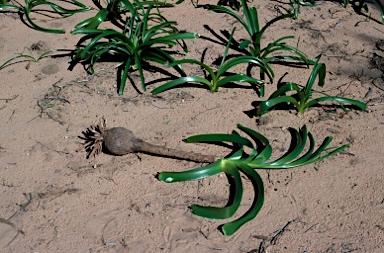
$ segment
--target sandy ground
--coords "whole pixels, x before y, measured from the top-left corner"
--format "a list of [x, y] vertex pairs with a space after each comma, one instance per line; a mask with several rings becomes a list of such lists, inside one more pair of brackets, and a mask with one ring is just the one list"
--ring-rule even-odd
[[[384, 26], [374, 20], [379, 20], [379, 13], [372, 5], [369, 12], [373, 20], [354, 14], [351, 8], [344, 9], [339, 3], [320, 2], [317, 8], [303, 8], [298, 20], [284, 20], [265, 33], [263, 45], [284, 35], [294, 35], [293, 46], [299, 38], [299, 47], [312, 58], [322, 53], [322, 60], [327, 66], [326, 84], [322, 90], [332, 95], [340, 95], [365, 101], [369, 104], [367, 113], [353, 110], [346, 114], [337, 106], [315, 107], [300, 116], [293, 110], [276, 110], [258, 119], [253, 115], [255, 102], [261, 100], [249, 86], [231, 88], [226, 86], [214, 94], [202, 88], [190, 87], [174, 89], [152, 98], [150, 91], [161, 84], [162, 73], [145, 72], [149, 91], [139, 94], [128, 81], [124, 95], [116, 95], [116, 71], [114, 63], [101, 63], [96, 65], [96, 74], [88, 75], [80, 64], [68, 72], [69, 57], [44, 58], [38, 62], [20, 62], [0, 70], [1, 83], [0, 106], [0, 252], [256, 252], [384, 252], [384, 205], [383, 140], [384, 136], [382, 58], [374, 56], [374, 52], [384, 56], [380, 42], [383, 38]], [[237, 123], [255, 129], [272, 140], [276, 157], [284, 153], [290, 142], [288, 127], [298, 128], [306, 124], [319, 143], [327, 136], [334, 136], [334, 145], [350, 143], [348, 150], [319, 163], [288, 170], [259, 171], [265, 184], [265, 204], [257, 217], [242, 227], [234, 236], [224, 237], [216, 227], [226, 222], [197, 217], [189, 212], [188, 206], [195, 204], [223, 206], [228, 198], [228, 180], [222, 175], [184, 183], [166, 184], [157, 180], [154, 175], [162, 171], [182, 171], [202, 166], [203, 164], [160, 157], [140, 153], [121, 156], [100, 155], [88, 160], [80, 137], [87, 127], [98, 122], [102, 116], [107, 117], [109, 127], [124, 126], [133, 131], [136, 136], [155, 144], [191, 151], [222, 156], [229, 154], [227, 149], [211, 145], [183, 143], [182, 139], [190, 135], [208, 133], [228, 133], [235, 129]], [[63, 35], [44, 34], [30, 29], [21, 22], [17, 14], [0, 13], [0, 63], [38, 43], [40, 49], [32, 51], [36, 56], [50, 49], [73, 49], [79, 37], [69, 34], [70, 28], [95, 12], [88, 12], [63, 20], [44, 22], [45, 17], [37, 16], [35, 20], [52, 27], [66, 28], [67, 33]], [[179, 23], [179, 28], [200, 33], [201, 39], [186, 42], [191, 50], [186, 57], [199, 59], [203, 50], [207, 48], [206, 62], [211, 63], [221, 55], [224, 49], [212, 31], [220, 35], [223, 30], [229, 31], [237, 24], [227, 16], [196, 9], [187, 1], [173, 9], [163, 10], [166, 17]], [[275, 90], [277, 80], [288, 71], [284, 80], [305, 84], [311, 70], [273, 64], [276, 76], [275, 83], [266, 85], [268, 95]], [[287, 4], [263, 0], [249, 3], [258, 7], [261, 24], [277, 16], [278, 5], [288, 8]], [[250, 206], [254, 198], [250, 182], [243, 178], [245, 190], [242, 204], [234, 219], [243, 214]], [[234, 37], [246, 38], [245, 31], [239, 25]], [[136, 72], [131, 75], [136, 85], [141, 86]], [[197, 70], [186, 68], [188, 74]]]

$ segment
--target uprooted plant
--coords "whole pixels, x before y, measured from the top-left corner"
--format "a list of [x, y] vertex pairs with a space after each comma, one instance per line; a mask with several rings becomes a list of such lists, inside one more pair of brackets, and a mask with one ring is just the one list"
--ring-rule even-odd
[[[250, 138], [242, 137], [238, 132], [234, 131], [230, 134], [207, 134], [191, 136], [185, 139], [185, 143], [211, 143], [222, 144], [226, 142], [232, 143], [233, 150], [227, 157], [221, 158], [217, 156], [193, 153], [150, 144], [134, 136], [130, 130], [122, 127], [106, 128], [106, 120], [102, 118], [99, 125], [89, 127], [82, 138], [87, 152], [87, 157], [94, 156], [102, 151], [114, 155], [123, 155], [135, 152], [142, 152], [157, 155], [200, 162], [211, 163], [202, 167], [182, 172], [162, 172], [157, 175], [158, 179], [164, 182], [169, 183], [201, 179], [221, 173], [225, 173], [234, 180], [234, 194], [229, 206], [219, 207], [192, 205], [191, 210], [193, 214], [212, 219], [227, 219], [233, 216], [238, 209], [242, 200], [243, 188], [239, 171], [243, 172], [250, 180], [254, 187], [255, 199], [250, 209], [241, 217], [220, 227], [223, 234], [227, 236], [234, 234], [242, 225], [256, 217], [264, 202], [264, 190], [263, 181], [255, 169], [284, 169], [293, 168], [321, 161], [347, 148], [349, 144], [333, 147], [328, 147], [333, 137], [327, 137], [315, 151], [315, 141], [312, 135], [305, 126], [298, 131], [289, 127], [292, 138], [291, 144], [286, 153], [276, 160], [270, 161], [273, 151], [272, 147], [268, 139], [256, 131], [238, 124], [238, 128], [247, 134]], [[249, 154], [245, 152], [244, 147], [252, 149]], [[309, 147], [306, 146], [309, 140]]]
[[[264, 201], [264, 192], [263, 181], [255, 169], [286, 169], [301, 166], [320, 161], [343, 150], [348, 147], [348, 144], [335, 147], [328, 147], [333, 137], [327, 137], [319, 147], [315, 151], [315, 142], [312, 135], [305, 126], [298, 131], [291, 128], [289, 129], [292, 136], [291, 144], [289, 149], [284, 155], [277, 159], [272, 161], [267, 161], [271, 158], [272, 152], [272, 147], [266, 137], [255, 131], [238, 124], [238, 128], [247, 134], [252, 140], [246, 138], [241, 136], [235, 131], [230, 134], [209, 134], [192, 136], [184, 140], [186, 143], [213, 143], [232, 142], [234, 151], [228, 157], [222, 158], [208, 165], [187, 171], [181, 172], [162, 172], [158, 174], [158, 179], [164, 182], [169, 183], [201, 179], [220, 173], [224, 173], [234, 180], [235, 184], [234, 188], [235, 190], [234, 196], [229, 205], [225, 207], [218, 207], [194, 205], [190, 207], [193, 214], [204, 217], [214, 219], [226, 219], [231, 217], [235, 214], [239, 207], [242, 199], [243, 190], [242, 183], [239, 171], [243, 172], [250, 180], [254, 186], [255, 198], [251, 207], [244, 215], [237, 219], [221, 226], [220, 230], [223, 234], [228, 236], [234, 234], [242, 225], [256, 217], [262, 206]], [[304, 154], [300, 156], [304, 151], [308, 138], [309, 140], [309, 146]], [[252, 149], [251, 153], [247, 154], [244, 150], [245, 147]], [[251, 140], [257, 143], [254, 145]]]
[[[335, 101], [340, 104], [344, 111], [347, 111], [341, 103], [346, 103], [357, 107], [362, 110], [366, 110], [366, 103], [360, 101], [338, 96], [331, 96], [326, 94], [322, 92], [316, 92], [325, 95], [317, 98], [313, 98], [313, 94], [317, 91], [312, 90], [318, 76], [318, 85], [323, 86], [325, 82], [326, 68], [325, 64], [318, 62], [320, 57], [318, 57], [317, 61], [314, 66], [311, 73], [305, 86], [301, 87], [297, 84], [292, 82], [284, 83], [265, 101], [260, 102], [257, 113], [258, 117], [270, 111], [279, 104], [293, 105], [299, 113], [303, 113], [307, 108], [317, 104], [321, 102], [328, 101]], [[290, 92], [295, 92], [291, 96], [286, 94]]]

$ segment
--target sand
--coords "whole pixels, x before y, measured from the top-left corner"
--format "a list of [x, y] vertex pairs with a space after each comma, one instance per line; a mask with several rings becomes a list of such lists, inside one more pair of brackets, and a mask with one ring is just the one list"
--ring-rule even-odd
[[[377, 9], [370, 4], [368, 16], [354, 14], [352, 7], [344, 8], [339, 3], [319, 2], [317, 7], [302, 7], [298, 20], [283, 20], [266, 31], [262, 46], [285, 35], [295, 35], [291, 45], [296, 45], [312, 59], [319, 55], [328, 68], [325, 87], [314, 86], [316, 90], [360, 100], [368, 103], [367, 111], [351, 110], [347, 114], [334, 103], [309, 108], [302, 116], [293, 109], [273, 111], [259, 118], [255, 117], [256, 104], [270, 95], [276, 88], [277, 81], [287, 72], [283, 80], [305, 85], [311, 69], [274, 64], [275, 81], [266, 85], [266, 97], [260, 98], [248, 84], [232, 87], [223, 87], [213, 94], [201, 85], [172, 89], [155, 97], [149, 92], [161, 84], [166, 76], [160, 72], [146, 71], [147, 91], [142, 93], [137, 71], [131, 74], [134, 85], [128, 81], [123, 95], [117, 95], [116, 63], [100, 62], [95, 65], [95, 75], [89, 75], [80, 63], [69, 72], [70, 56], [46, 57], [37, 62], [20, 62], [12, 64], [1, 70], [0, 119], [0, 252], [41, 252], [249, 252], [384, 252], [384, 152], [382, 147], [384, 134], [383, 99], [384, 89], [382, 75], [384, 70], [382, 41], [384, 29]], [[226, 237], [216, 228], [228, 221], [201, 218], [190, 213], [190, 204], [221, 206], [226, 205], [229, 193], [228, 180], [223, 174], [196, 181], [167, 184], [156, 179], [156, 174], [162, 171], [183, 171], [203, 166], [204, 164], [138, 153], [119, 156], [103, 154], [87, 159], [81, 137], [90, 125], [98, 123], [104, 115], [110, 127], [121, 126], [130, 129], [137, 137], [154, 144], [190, 151], [221, 156], [229, 154], [230, 150], [216, 145], [183, 143], [182, 139], [195, 134], [214, 133], [230, 133], [238, 123], [256, 130], [270, 139], [274, 150], [273, 157], [279, 157], [288, 149], [290, 141], [288, 127], [299, 128], [306, 124], [319, 145], [326, 136], [335, 137], [331, 145], [351, 144], [346, 151], [318, 163], [287, 170], [258, 170], [265, 184], [265, 203], [258, 216], [243, 226], [232, 236]], [[50, 49], [73, 50], [80, 36], [68, 34], [75, 24], [96, 13], [91, 11], [65, 19], [52, 20], [40, 15], [33, 16], [38, 24], [66, 29], [66, 34], [56, 35], [38, 32], [24, 25], [17, 14], [0, 13], [0, 63], [30, 48], [35, 57]], [[228, 16], [194, 8], [188, 0], [172, 9], [162, 11], [168, 20], [177, 20], [179, 29], [200, 33], [200, 39], [186, 41], [190, 50], [189, 54], [175, 56], [199, 59], [206, 48], [205, 62], [210, 64], [223, 54], [224, 48], [217, 37], [237, 26], [235, 39], [246, 38], [246, 32]], [[288, 4], [262, 0], [249, 3], [258, 8], [261, 25], [277, 16], [282, 7], [288, 8]], [[240, 209], [231, 220], [238, 218], [251, 206], [254, 197], [251, 183], [243, 176], [244, 194]], [[194, 66], [186, 67], [186, 72], [191, 74], [199, 69]], [[95, 7], [90, 0], [87, 5]]]

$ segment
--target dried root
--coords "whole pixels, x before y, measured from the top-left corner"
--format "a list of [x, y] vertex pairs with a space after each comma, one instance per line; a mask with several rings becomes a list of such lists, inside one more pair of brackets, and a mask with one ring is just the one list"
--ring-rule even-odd
[[84, 132], [83, 133], [85, 137], [83, 138], [85, 141], [83, 144], [87, 153], [87, 158], [98, 155], [102, 150], [104, 139], [104, 135], [107, 128], [106, 127], [106, 118], [102, 117], [99, 124], [95, 126], [96, 125], [92, 125]]

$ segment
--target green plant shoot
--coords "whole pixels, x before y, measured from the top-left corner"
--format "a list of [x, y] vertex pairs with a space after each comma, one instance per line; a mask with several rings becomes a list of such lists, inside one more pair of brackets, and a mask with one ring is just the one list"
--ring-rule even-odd
[[[80, 40], [78, 44], [77, 52], [73, 60], [73, 65], [81, 61], [88, 63], [90, 72], [94, 73], [93, 66], [102, 56], [111, 55], [120, 62], [118, 66], [123, 70], [118, 92], [119, 94], [123, 94], [128, 75], [131, 69], [139, 71], [140, 79], [142, 86], [142, 90], [146, 91], [143, 69], [143, 62], [150, 61], [165, 65], [166, 64], [175, 62], [174, 58], [162, 47], [167, 46], [169, 47], [182, 44], [179, 41], [187, 39], [194, 39], [198, 37], [196, 33], [184, 32], [179, 32], [176, 26], [176, 22], [167, 20], [158, 12], [151, 12], [155, 5], [149, 4], [146, 8], [132, 9], [131, 16], [128, 17], [123, 31], [119, 32], [113, 29], [79, 28], [80, 27], [90, 27], [90, 24], [84, 24], [71, 31], [74, 34], [86, 34]], [[173, 65], [174, 69], [184, 75], [184, 72], [179, 65]], [[187, 51], [187, 46], [183, 44], [184, 51]], [[89, 42], [84, 46], [81, 44], [86, 41]]]
[[[325, 96], [317, 98], [313, 98], [313, 87], [316, 81], [317, 75], [319, 80], [318, 83], [319, 86], [323, 86], [325, 82], [326, 68], [325, 64], [318, 62], [320, 57], [319, 57], [313, 68], [306, 85], [302, 88], [297, 84], [290, 82], [284, 84], [279, 88], [265, 101], [261, 102], [258, 108], [257, 115], [260, 116], [266, 113], [272, 109], [277, 105], [283, 103], [289, 104], [293, 104], [299, 113], [303, 113], [307, 108], [324, 101], [335, 101], [341, 105], [344, 111], [348, 111], [340, 103], [346, 103], [357, 107], [362, 110], [366, 110], [366, 104], [360, 101], [342, 97], [338, 96], [330, 96], [326, 94], [322, 93]], [[296, 92], [292, 95], [285, 94], [288, 92]]]
[[[240, 0], [245, 19], [232, 10], [223, 6], [211, 5], [198, 5], [198, 7], [204, 8], [219, 13], [224, 13], [229, 15], [236, 19], [245, 29], [250, 37], [240, 43], [232, 43], [232, 48], [248, 49], [248, 55], [259, 58], [267, 63], [282, 61], [293, 61], [299, 64], [310, 65], [314, 64], [314, 61], [310, 60], [305, 54], [295, 47], [288, 45], [284, 42], [288, 39], [293, 39], [293, 36], [287, 36], [280, 38], [273, 42], [268, 44], [266, 47], [262, 48], [261, 41], [264, 32], [272, 25], [278, 21], [288, 18], [294, 18], [295, 14], [293, 13], [289, 13], [281, 15], [267, 22], [264, 27], [260, 28], [257, 10], [255, 7], [249, 8], [246, 0]], [[289, 53], [285, 55], [273, 55], [271, 54], [278, 52]], [[264, 86], [261, 86], [260, 95], [264, 97]], [[263, 69], [260, 69], [261, 79], [264, 80], [264, 74]]]
[[[74, 9], [68, 9], [61, 6], [55, 3], [49, 1], [43, 0], [25, 0], [25, 6], [16, 5], [12, 5], [7, 2], [9, 1], [3, 0], [0, 6], [0, 11], [7, 10], [17, 10], [20, 14], [24, 15], [26, 23], [32, 28], [39, 31], [44, 32], [61, 34], [66, 32], [64, 30], [56, 29], [51, 29], [42, 27], [36, 24], [31, 17], [31, 13], [35, 12], [44, 15], [45, 12], [47, 16], [51, 16], [53, 12], [63, 18], [69, 17], [77, 13], [81, 12], [85, 12], [91, 10], [92, 8], [87, 7], [83, 4], [75, 0], [69, 0], [65, 2], [69, 3], [79, 8]], [[42, 10], [40, 9], [35, 11], [37, 6], [42, 7], [48, 7], [52, 10]]]
[[18, 60], [25, 61], [39, 62], [42, 58], [46, 57], [52, 53], [59, 51], [61, 50], [50, 50], [44, 53], [37, 57], [33, 56], [33, 55], [30, 49], [28, 49], [28, 50], [30, 54], [20, 53], [13, 57], [7, 60], [2, 64], [0, 66], [0, 70], [14, 63], [14, 61]]
[[216, 71], [209, 66], [197, 60], [191, 59], [185, 59], [173, 62], [168, 66], [173, 67], [182, 64], [188, 63], [191, 64], [197, 64], [207, 72], [208, 72], [208, 76], [204, 77], [198, 76], [192, 76], [182, 77], [171, 81], [159, 87], [155, 88], [152, 92], [153, 96], [164, 91], [186, 83], [199, 83], [204, 84], [208, 86], [211, 92], [216, 92], [218, 88], [228, 83], [235, 82], [245, 82], [252, 83], [257, 85], [261, 85], [264, 83], [262, 80], [256, 79], [245, 74], [229, 74], [228, 70], [233, 67], [240, 64], [252, 64], [261, 68], [269, 77], [272, 81], [274, 74], [271, 68], [265, 62], [260, 59], [256, 57], [248, 56], [239, 56], [226, 61], [226, 59], [230, 43], [235, 30], [234, 28], [231, 34], [220, 65]]

